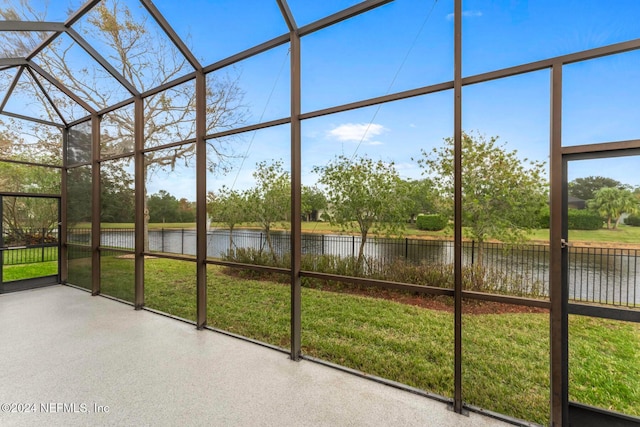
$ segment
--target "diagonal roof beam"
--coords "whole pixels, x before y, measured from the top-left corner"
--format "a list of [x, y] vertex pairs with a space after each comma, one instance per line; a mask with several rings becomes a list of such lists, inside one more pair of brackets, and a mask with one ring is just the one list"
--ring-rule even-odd
[[295, 21], [294, 17], [288, 5], [287, 0], [277, 0], [278, 5], [289, 29], [291, 33], [292, 32], [296, 31], [298, 28]]
[[95, 109], [94, 109], [88, 104], [80, 98], [63, 84], [52, 76], [38, 65], [31, 61], [29, 61], [29, 66], [34, 70], [40, 75], [81, 106], [87, 111], [92, 114], [96, 113]]
[[299, 29], [300, 37], [322, 29], [348, 19], [394, 1], [395, 0], [366, 0], [353, 6], [304, 26]]
[[56, 32], [62, 32], [66, 30], [64, 23], [52, 22], [28, 21], [0, 21], [0, 31], [9, 31], [20, 32], [24, 31], [35, 32], [47, 32], [51, 31]]
[[21, 66], [15, 76], [9, 88], [8, 89], [2, 102], [0, 105], [0, 112], [3, 111], [15, 88], [23, 72], [25, 67]]
[[169, 24], [162, 14], [150, 0], [140, 0], [143, 5], [166, 34], [182, 54], [185, 57], [195, 70], [202, 70], [203, 67], [191, 51]]
[[3, 110], [0, 114], [1, 115], [18, 119], [46, 125], [59, 128], [64, 128], [64, 126], [58, 123], [53, 122], [23, 115], [9, 112]]
[[67, 122], [62, 114], [57, 107], [55, 103], [52, 99], [49, 94], [45, 89], [38, 78], [33, 71], [29, 67], [27, 70], [42, 92], [59, 117], [65, 126], [66, 124], [67, 126]]
[[129, 91], [131, 95], [136, 96], [140, 95], [140, 92], [128, 81], [101, 55], [78, 33], [73, 28], [68, 28], [67, 31], [68, 35], [79, 45], [110, 74], [123, 86]]
[[[102, 0], [88, 0], [85, 4], [78, 9], [74, 14], [70, 16], [64, 24], [63, 24], [65, 28], [68, 28], [80, 19], [87, 13], [96, 5]], [[39, 53], [56, 39], [64, 30], [62, 31], [58, 31], [48, 37], [44, 40], [30, 53], [26, 57], [27, 60], [31, 60]]]

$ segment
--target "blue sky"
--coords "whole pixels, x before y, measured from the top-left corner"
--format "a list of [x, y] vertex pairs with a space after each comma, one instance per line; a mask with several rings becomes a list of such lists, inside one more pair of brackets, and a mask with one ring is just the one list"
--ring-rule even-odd
[[[302, 39], [302, 87], [304, 112], [448, 80], [453, 77], [453, 1], [400, 0]], [[463, 75], [471, 75], [640, 37], [637, 18], [640, 14], [640, 1], [490, 1], [468, 0], [464, 2]], [[440, 146], [453, 130], [453, 93], [449, 91], [418, 98], [303, 121], [303, 183], [312, 185], [316, 178], [310, 172], [312, 166], [325, 163], [335, 155], [363, 155], [394, 162], [403, 178], [419, 178], [421, 171], [413, 160], [421, 150]], [[640, 137], [639, 80], [640, 53], [633, 52], [565, 67], [563, 145], [572, 145], [631, 139]], [[490, 136], [498, 134], [508, 149], [517, 149], [522, 157], [549, 161], [549, 71], [538, 72], [466, 87], [463, 92], [463, 128]], [[254, 118], [272, 119], [288, 114], [288, 56], [284, 46], [279, 51], [265, 54], [237, 65], [250, 104]], [[244, 188], [252, 184], [251, 172], [256, 161], [280, 158], [289, 163], [288, 125], [246, 135], [245, 146], [252, 145], [241, 169], [226, 177], [210, 177], [210, 190], [223, 184]], [[633, 185], [640, 185], [636, 172], [638, 158], [618, 158], [604, 161], [575, 162], [569, 167], [570, 179], [591, 175], [605, 175]], [[323, 2], [292, 1], [291, 8], [300, 25], [355, 3], [337, 1]], [[255, 33], [238, 31], [232, 43], [243, 49], [256, 41], [256, 34], [272, 37], [285, 29], [279, 21], [268, 27], [248, 9], [242, 9], [248, 13], [247, 24], [261, 28]], [[200, 40], [206, 48], [195, 51], [205, 58], [216, 60], [213, 48], [221, 44], [217, 41]], [[172, 21], [178, 31], [197, 30], [202, 21]], [[263, 4], [255, 13], [277, 21], [277, 9]], [[175, 13], [174, 2], [157, 1], [158, 8], [166, 13]], [[214, 2], [229, 13], [237, 8], [224, 9], [227, 2]], [[227, 20], [218, 33], [229, 31]]]
[[[453, 79], [453, 0], [397, 0], [391, 4], [302, 38], [302, 105], [305, 112]], [[562, 0], [465, 0], [463, 24], [463, 76], [471, 75], [640, 37], [640, 0]], [[313, 184], [316, 178], [310, 172], [313, 166], [324, 164], [336, 155], [363, 155], [395, 163], [402, 177], [417, 179], [422, 172], [413, 160], [421, 151], [440, 146], [453, 132], [453, 93], [449, 91], [373, 107], [303, 121], [303, 184]], [[640, 52], [633, 52], [564, 67], [563, 145], [573, 145], [640, 138]], [[521, 156], [548, 162], [549, 148], [549, 70], [465, 87], [463, 94], [463, 128], [491, 136], [498, 135], [508, 149], [517, 149]], [[195, 0], [186, 1], [154, 0], [156, 5], [205, 65], [287, 32], [275, 1]], [[237, 76], [250, 113], [247, 124], [284, 117], [289, 114], [289, 56], [287, 44], [216, 73]], [[279, 159], [289, 163], [289, 125], [246, 134], [231, 141], [234, 154], [239, 157], [231, 174], [209, 176], [209, 191], [226, 184], [241, 189], [253, 185], [252, 172], [257, 161]], [[640, 185], [638, 158], [621, 158], [605, 161], [572, 163], [570, 179], [591, 175], [605, 175], [633, 185]], [[303, 25], [358, 2], [341, 0], [290, 0], [290, 6], [298, 25]], [[149, 186], [150, 193], [165, 188], [179, 197], [195, 198], [194, 173], [179, 166], [172, 175], [158, 174]], [[144, 12], [136, 1], [126, 0], [138, 14]], [[60, 10], [50, 6], [52, 20]]]

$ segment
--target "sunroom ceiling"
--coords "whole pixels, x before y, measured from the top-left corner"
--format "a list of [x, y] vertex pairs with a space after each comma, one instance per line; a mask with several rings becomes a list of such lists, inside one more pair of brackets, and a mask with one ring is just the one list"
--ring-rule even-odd
[[[263, 1], [243, 0], [220, 2], [187, 2], [136, 0], [90, 0], [80, 4], [77, 0], [4, 0], [0, 6], [0, 114], [21, 118], [32, 118], [45, 122], [64, 126], [157, 87], [185, 76], [207, 65], [289, 32], [281, 10], [282, 0]], [[261, 22], [246, 22], [238, 18], [247, 7], [260, 8]], [[121, 48], [116, 50], [114, 41], [132, 28], [138, 36], [118, 43]], [[251, 34], [248, 38], [233, 38], [233, 31]], [[185, 8], [193, 10], [184, 14]], [[266, 20], [270, 25], [260, 25]], [[191, 45], [198, 46], [192, 52]], [[218, 24], [211, 25], [214, 18]]]

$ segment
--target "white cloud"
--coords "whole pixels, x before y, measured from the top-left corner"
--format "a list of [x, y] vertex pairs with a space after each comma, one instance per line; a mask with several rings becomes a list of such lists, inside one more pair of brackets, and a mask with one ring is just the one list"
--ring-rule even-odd
[[388, 130], [383, 125], [372, 123], [369, 124], [365, 123], [347, 123], [336, 127], [333, 129], [327, 132], [328, 136], [339, 141], [362, 142], [372, 145], [380, 145], [383, 143], [379, 141], [372, 141], [373, 138]]
[[[480, 11], [472, 10], [462, 11], [462, 16], [467, 18], [472, 17], [480, 17], [484, 14]], [[450, 21], [454, 19], [454, 15], [455, 14], [451, 13], [447, 15], [446, 14], [446, 19]]]

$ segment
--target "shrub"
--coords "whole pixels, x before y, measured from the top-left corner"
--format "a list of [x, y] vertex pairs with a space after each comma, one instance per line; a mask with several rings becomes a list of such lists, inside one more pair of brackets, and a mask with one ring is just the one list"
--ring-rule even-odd
[[[568, 209], [568, 228], [572, 230], [596, 230], [602, 228], [603, 221], [599, 214], [590, 210], [574, 209]], [[550, 209], [547, 207], [540, 212], [537, 223], [537, 227], [541, 229], [546, 229], [550, 227]]]
[[550, 210], [548, 206], [544, 206], [546, 207], [542, 208], [539, 214], [537, 224], [537, 228], [543, 229], [547, 229], [550, 228]]
[[640, 216], [636, 215], [631, 215], [626, 218], [625, 218], [624, 222], [626, 225], [633, 226], [640, 226]]
[[601, 217], [598, 213], [588, 210], [569, 209], [568, 214], [568, 228], [572, 230], [594, 230], [601, 229], [603, 225], [603, 221]]
[[[346, 276], [362, 277], [381, 280], [452, 289], [454, 285], [454, 265], [450, 264], [421, 262], [415, 263], [401, 259], [391, 260], [365, 258], [365, 271], [359, 271], [355, 257], [341, 257], [334, 255], [317, 255], [303, 254], [300, 267], [304, 270]], [[463, 289], [468, 290], [531, 297], [538, 297], [544, 294], [544, 284], [539, 280], [532, 279], [520, 274], [514, 274], [497, 268], [474, 265], [463, 268]], [[286, 254], [276, 262], [261, 251], [253, 249], [238, 249], [229, 252], [224, 256], [224, 260], [249, 264], [268, 265], [274, 267], [288, 268], [290, 264], [290, 257]], [[304, 277], [301, 284], [306, 287], [340, 292], [355, 289], [362, 290], [361, 286], [332, 280]], [[290, 279], [288, 274], [228, 268], [223, 271], [227, 274], [247, 278], [269, 280], [287, 284]], [[382, 290], [372, 290], [368, 291], [373, 295]]]
[[431, 214], [427, 215], [421, 214], [417, 216], [416, 224], [418, 229], [423, 230], [434, 231], [438, 231], [443, 230], [446, 226], [448, 222], [447, 218], [440, 214]]

